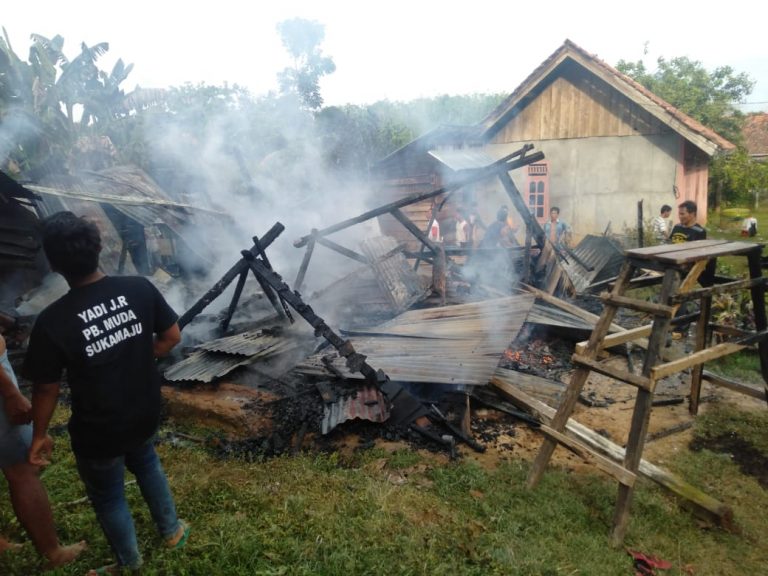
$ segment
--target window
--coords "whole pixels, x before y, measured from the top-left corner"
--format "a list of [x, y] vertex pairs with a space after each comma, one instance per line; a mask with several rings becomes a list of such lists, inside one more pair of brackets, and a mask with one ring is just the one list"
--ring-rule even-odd
[[528, 203], [529, 210], [540, 223], [547, 221], [549, 202], [548, 162], [529, 165], [527, 173]]

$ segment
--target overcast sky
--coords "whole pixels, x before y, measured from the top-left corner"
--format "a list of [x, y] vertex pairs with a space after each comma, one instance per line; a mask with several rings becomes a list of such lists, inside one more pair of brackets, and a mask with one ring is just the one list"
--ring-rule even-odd
[[187, 82], [220, 85], [226, 82], [247, 86], [255, 95], [276, 89], [276, 73], [289, 63], [276, 29], [277, 22], [294, 17], [316, 20], [325, 26], [324, 52], [333, 58], [338, 69], [321, 84], [326, 105], [371, 103], [381, 99], [406, 100], [438, 94], [509, 93], [567, 38], [613, 66], [619, 59], [642, 60], [653, 70], [657, 58], [685, 56], [701, 62], [709, 70], [726, 65], [750, 75], [757, 83], [745, 110], [768, 109], [768, 45], [765, 28], [768, 17], [768, 4], [738, 1], [711, 6], [685, 0], [629, 2], [587, 0], [535, 2], [477, 0], [462, 3], [430, 0], [392, 0], [385, 2], [326, 0], [283, 0], [268, 3], [227, 0], [201, 3], [136, 0], [129, 3], [83, 0], [25, 2], [6, 0], [0, 13], [0, 24], [4, 27], [17, 54], [26, 59], [32, 33], [64, 36], [66, 56], [76, 57], [81, 43], [110, 42], [110, 52], [99, 61], [102, 68], [110, 68], [118, 57], [135, 66], [123, 88], [177, 86]]

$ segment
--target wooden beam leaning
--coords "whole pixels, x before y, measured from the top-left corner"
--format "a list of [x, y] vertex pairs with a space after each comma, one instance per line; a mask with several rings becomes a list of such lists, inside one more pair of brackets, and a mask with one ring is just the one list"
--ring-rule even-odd
[[768, 337], [768, 330], [764, 330], [733, 342], [727, 342], [703, 349], [673, 361], [658, 365], [653, 368], [650, 376], [655, 379], [659, 379], [684, 370], [691, 367], [735, 353], [744, 349], [755, 342], [765, 341]]
[[433, 256], [437, 253], [437, 247], [399, 208], [393, 208], [391, 214], [414, 236], [420, 241], [422, 245], [428, 249]]
[[592, 464], [599, 469], [613, 477], [623, 485], [632, 486], [636, 483], [637, 475], [624, 469], [621, 465], [600, 454], [563, 433], [559, 432], [548, 426], [542, 424], [538, 428], [540, 431], [579, 456], [587, 462]]
[[[700, 518], [729, 530], [734, 530], [733, 511], [730, 507], [686, 482], [681, 478], [641, 458], [638, 472], [672, 493], [679, 498], [682, 504]], [[527, 411], [545, 423], [550, 423], [555, 415], [556, 410], [517, 387], [507, 378], [501, 378], [498, 373], [491, 378], [490, 383], [515, 405]], [[565, 430], [566, 434], [573, 437], [616, 462], [621, 462], [625, 455], [625, 449], [578, 422], [573, 420], [568, 420]]]
[[[224, 291], [232, 281], [240, 275], [242, 271], [250, 269], [248, 262], [242, 257], [230, 270], [226, 272], [223, 277], [191, 307], [178, 319], [178, 326], [182, 329]], [[265, 249], [284, 231], [285, 227], [278, 221], [260, 240], [261, 248]], [[255, 246], [251, 248], [251, 253], [255, 255], [258, 251]]]
[[[311, 240], [307, 245], [299, 270], [298, 270], [296, 279], [294, 283], [295, 290], [301, 291], [308, 268], [314, 249], [315, 241]], [[313, 228], [312, 233], [317, 232]]]
[[316, 243], [324, 246], [341, 254], [366, 265], [370, 264], [369, 259], [364, 256], [333, 241], [318, 236], [315, 240]]
[[[544, 158], [544, 153], [538, 152], [528, 156], [524, 156], [516, 160], [509, 161], [500, 161], [483, 168], [475, 170], [443, 187], [427, 192], [410, 195], [397, 201], [370, 210], [358, 216], [343, 221], [318, 231], [314, 234], [306, 235], [293, 242], [295, 247], [304, 247], [314, 235], [316, 240], [349, 227], [390, 212], [395, 208], [400, 208], [429, 199], [498, 174], [502, 174], [540, 160]], [[520, 154], [514, 153], [503, 160]]]

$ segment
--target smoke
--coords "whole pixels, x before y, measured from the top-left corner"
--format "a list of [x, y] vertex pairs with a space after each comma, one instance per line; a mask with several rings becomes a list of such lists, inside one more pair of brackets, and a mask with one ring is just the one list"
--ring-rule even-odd
[[0, 166], [5, 167], [15, 150], [23, 149], [25, 145], [40, 133], [37, 121], [26, 113], [20, 107], [11, 107], [3, 112], [0, 124]]
[[[222, 110], [208, 118], [202, 130], [197, 117], [171, 118], [148, 128], [147, 139], [156, 164], [172, 167], [173, 179], [160, 184], [182, 193], [184, 201], [227, 214], [229, 222], [225, 225], [221, 219], [200, 221], [185, 230], [185, 235], [193, 235], [209, 250], [210, 266], [207, 277], [198, 284], [198, 294], [190, 294], [182, 309], [186, 308], [216, 282], [240, 257], [240, 251], [252, 247], [252, 236], [262, 236], [278, 221], [286, 228], [266, 252], [272, 266], [292, 288], [306, 249], [292, 246], [295, 240], [310, 233], [313, 228], [320, 229], [357, 215], [380, 203], [373, 199], [364, 174], [334, 171], [328, 167], [321, 137], [317, 132], [311, 114], [271, 96], [235, 109]], [[322, 246], [315, 246], [303, 291], [308, 294], [347, 274], [361, 265]], [[368, 235], [380, 233], [376, 221], [370, 221], [332, 235], [331, 240], [356, 251], [361, 240]], [[231, 286], [211, 308], [221, 309], [228, 305], [233, 291]], [[254, 292], [255, 280], [250, 277], [244, 297]], [[255, 121], [269, 117], [269, 125], [256, 125]]]

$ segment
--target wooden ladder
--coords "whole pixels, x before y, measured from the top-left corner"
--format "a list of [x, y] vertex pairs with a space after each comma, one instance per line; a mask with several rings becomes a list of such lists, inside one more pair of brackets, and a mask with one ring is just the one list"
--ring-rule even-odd
[[[766, 278], [762, 278], [761, 263], [762, 245], [721, 240], [701, 240], [683, 244], [654, 246], [626, 251], [624, 263], [611, 292], [602, 294], [603, 311], [588, 341], [578, 345], [572, 359], [575, 369], [557, 412], [549, 426], [541, 426], [545, 439], [529, 473], [528, 486], [533, 487], [538, 483], [558, 443], [587, 459], [619, 482], [619, 492], [614, 516], [611, 543], [616, 547], [623, 542], [628, 524], [631, 501], [647, 433], [656, 381], [672, 374], [692, 367], [690, 411], [694, 415], [698, 407], [703, 363], [736, 352], [757, 342], [759, 350], [761, 369], [768, 400], [768, 348], [765, 297]], [[623, 463], [619, 464], [564, 434], [565, 428], [589, 375], [593, 371], [637, 387], [637, 393]], [[712, 295], [744, 289], [749, 289], [754, 306], [756, 331], [750, 332], [739, 331], [734, 340], [709, 346], [714, 327], [710, 324]], [[681, 303], [694, 298], [700, 299], [701, 312], [696, 324], [696, 352], [679, 359], [664, 363], [663, 352], [673, 318]], [[750, 278], [699, 289], [694, 287], [712, 257], [739, 255], [748, 257]], [[641, 374], [610, 367], [600, 360], [601, 354], [606, 349], [649, 336]], [[661, 287], [657, 304], [624, 296], [635, 273], [640, 269], [661, 272]], [[652, 324], [608, 335], [608, 331], [619, 308], [628, 308], [653, 315]]]

